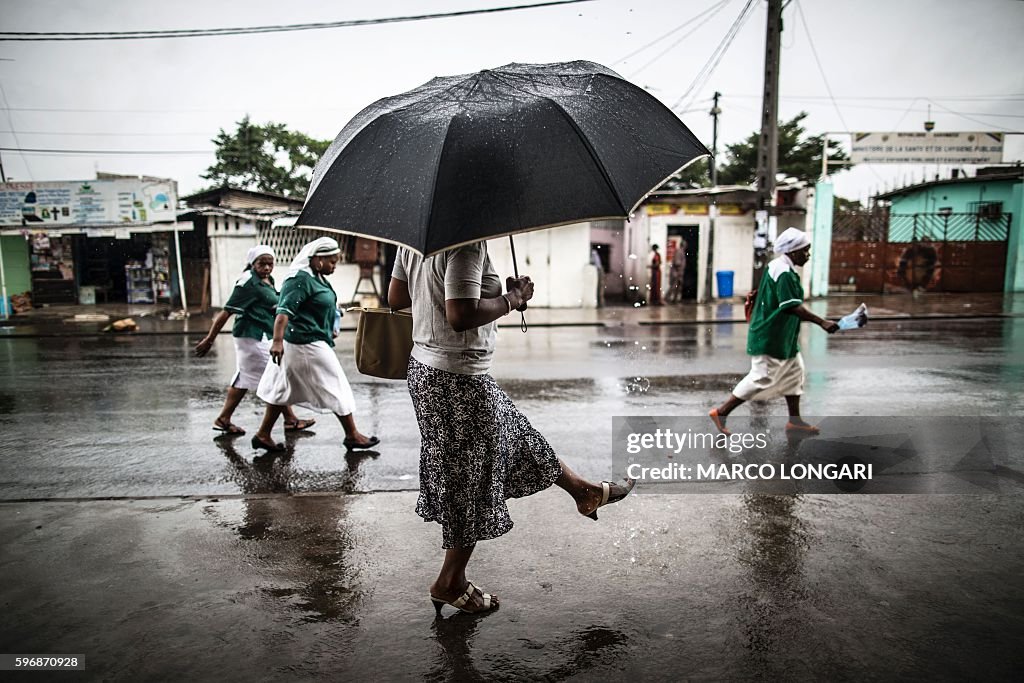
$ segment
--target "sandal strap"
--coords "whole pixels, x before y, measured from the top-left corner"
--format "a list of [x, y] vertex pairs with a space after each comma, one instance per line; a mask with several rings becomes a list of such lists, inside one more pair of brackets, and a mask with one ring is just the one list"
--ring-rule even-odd
[[483, 606], [484, 610], [489, 610], [491, 607], [491, 594], [487, 593], [483, 593]]
[[453, 602], [449, 603], [452, 606], [460, 609], [470, 601], [476, 591], [476, 587], [469, 581], [466, 590], [458, 599]]
[[599, 507], [606, 505], [609, 499], [611, 487], [609, 482], [605, 481], [602, 481], [602, 497], [600, 502]]

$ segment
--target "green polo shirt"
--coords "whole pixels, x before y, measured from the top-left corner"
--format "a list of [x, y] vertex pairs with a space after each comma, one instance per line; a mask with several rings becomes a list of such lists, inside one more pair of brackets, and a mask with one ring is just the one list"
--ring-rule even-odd
[[249, 338], [261, 340], [265, 337], [269, 339], [273, 338], [273, 327], [278, 295], [272, 277], [268, 278], [270, 282], [264, 282], [254, 271], [250, 278], [242, 284], [236, 284], [223, 309], [236, 315], [232, 330], [232, 336], [240, 338]]
[[289, 343], [306, 344], [322, 340], [334, 347], [333, 329], [337, 299], [335, 292], [325, 278], [300, 271], [296, 276], [286, 279], [283, 283], [276, 310], [277, 314], [286, 314], [289, 318], [284, 337]]
[[[798, 339], [801, 320], [787, 310], [803, 304], [804, 293], [799, 278], [786, 259], [784, 264], [777, 265], [773, 262], [762, 277], [748, 331], [747, 350], [748, 355], [767, 355], [777, 359], [786, 360], [795, 357], [799, 351]], [[777, 277], [772, 277], [771, 272], [776, 269], [780, 271]]]

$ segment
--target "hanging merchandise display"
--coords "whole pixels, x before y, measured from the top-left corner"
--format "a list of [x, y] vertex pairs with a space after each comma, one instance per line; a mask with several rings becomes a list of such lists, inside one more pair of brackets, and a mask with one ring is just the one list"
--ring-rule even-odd
[[153, 295], [156, 302], [170, 301], [171, 295], [171, 275], [169, 251], [169, 241], [167, 236], [162, 234], [153, 234], [152, 247], [150, 252], [152, 265], [152, 277]]
[[148, 252], [144, 262], [133, 260], [126, 263], [125, 268], [127, 303], [155, 303], [154, 293], [153, 270], [152, 266], [153, 260], [152, 253]]
[[31, 241], [30, 263], [32, 286], [32, 299], [35, 304], [56, 304], [77, 302], [77, 296], [71, 238], [44, 232], [32, 234]]

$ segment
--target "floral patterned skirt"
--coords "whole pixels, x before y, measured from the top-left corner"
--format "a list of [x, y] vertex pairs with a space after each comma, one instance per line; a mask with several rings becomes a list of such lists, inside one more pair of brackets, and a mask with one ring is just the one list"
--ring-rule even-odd
[[477, 541], [495, 538], [508, 532], [513, 526], [505, 500], [534, 494], [551, 486], [561, 473], [561, 466], [549, 443], [527, 420], [490, 375], [466, 375], [451, 373], [427, 366], [411, 357], [408, 368], [408, 384], [421, 435], [420, 488], [416, 512], [427, 521], [437, 521], [443, 526], [443, 549], [473, 546]]

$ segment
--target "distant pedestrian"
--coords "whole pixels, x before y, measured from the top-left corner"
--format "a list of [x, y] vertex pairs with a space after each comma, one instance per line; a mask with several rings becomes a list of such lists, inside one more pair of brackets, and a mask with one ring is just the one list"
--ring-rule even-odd
[[838, 324], [819, 317], [803, 306], [804, 292], [794, 267], [803, 266], [809, 259], [810, 241], [804, 232], [792, 227], [780, 234], [774, 245], [775, 258], [770, 262], [758, 288], [748, 332], [747, 352], [751, 357], [751, 370], [736, 386], [727, 400], [720, 406], [711, 410], [709, 416], [722, 433], [729, 434], [726, 424], [727, 416], [745, 401], [770, 399], [781, 395], [785, 397], [790, 417], [785, 429], [815, 434], [820, 430], [806, 423], [800, 416], [800, 399], [804, 383], [805, 368], [798, 344], [800, 321], [812, 322], [831, 334], [839, 330]]
[[597, 275], [596, 294], [596, 308], [602, 308], [605, 306], [605, 282], [606, 276], [603, 262], [597, 248], [592, 248], [591, 253], [591, 265], [595, 266]]
[[650, 281], [650, 291], [649, 300], [651, 305], [662, 305], [662, 274], [661, 270], [662, 266], [662, 258], [657, 244], [653, 244], [651, 248], [651, 255], [649, 264], [649, 268], [651, 272]]
[[355, 406], [354, 396], [334, 349], [334, 326], [337, 313], [337, 297], [326, 277], [334, 272], [341, 250], [334, 239], [323, 237], [305, 245], [293, 261], [283, 282], [273, 329], [273, 339], [269, 352], [271, 360], [261, 378], [256, 394], [268, 404], [262, 423], [252, 440], [253, 447], [271, 451], [284, 450], [283, 444], [275, 443], [271, 436], [275, 422], [287, 405], [297, 405], [323, 413], [332, 412], [337, 416], [346, 434], [343, 443], [347, 449], [369, 448], [380, 442], [376, 436], [366, 436], [358, 431], [353, 414]]
[[497, 321], [533, 298], [534, 285], [529, 277], [506, 278], [506, 295], [489, 258], [485, 241], [448, 250], [425, 259], [405, 249], [400, 249], [389, 291], [389, 306], [399, 309], [412, 307], [414, 346], [408, 367], [408, 385], [421, 433], [420, 492], [415, 511], [426, 520], [440, 522], [445, 556], [440, 572], [428, 591], [438, 614], [445, 603], [466, 612], [485, 612], [498, 607], [499, 601], [467, 580], [466, 569], [477, 541], [498, 538], [513, 527], [505, 500], [532, 495], [555, 484], [570, 493], [580, 514], [596, 519], [598, 507], [619, 501], [629, 493], [634, 482], [593, 484], [573, 473], [488, 373], [495, 348]]
[[667, 300], [671, 303], [679, 303], [683, 300], [684, 279], [686, 264], [686, 256], [687, 242], [681, 238], [670, 261], [670, 270], [669, 275], [670, 282]]
[[[236, 372], [227, 391], [227, 396], [221, 412], [214, 423], [214, 429], [229, 435], [244, 435], [245, 430], [232, 423], [233, 413], [249, 389], [255, 390], [269, 361], [270, 339], [273, 335], [273, 323], [278, 295], [272, 275], [275, 263], [275, 254], [269, 246], [259, 245], [248, 250], [245, 267], [223, 309], [214, 319], [209, 334], [195, 345], [195, 353], [201, 357], [207, 354], [221, 330], [232, 315], [236, 316], [231, 330], [236, 352]], [[307, 429], [316, 423], [311, 419], [299, 420], [290, 407], [284, 407], [286, 431]]]

